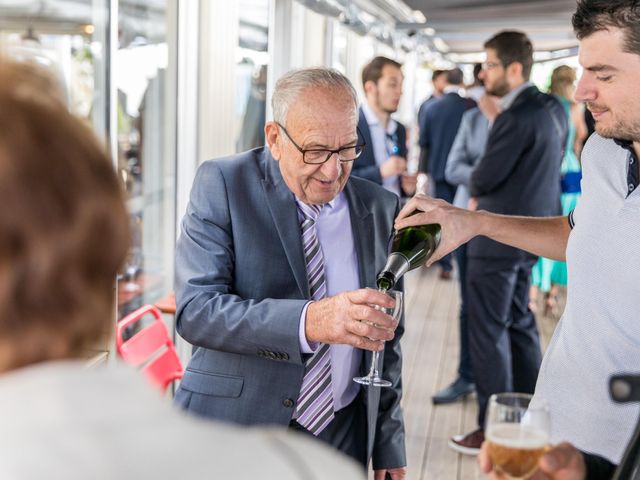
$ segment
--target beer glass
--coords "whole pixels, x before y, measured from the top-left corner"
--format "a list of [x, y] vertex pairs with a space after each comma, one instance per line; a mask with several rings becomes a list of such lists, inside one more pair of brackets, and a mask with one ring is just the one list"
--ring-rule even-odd
[[546, 451], [550, 435], [550, 419], [548, 405], [543, 399], [532, 400], [532, 396], [528, 394], [512, 393], [502, 393], [490, 396], [485, 434], [489, 446], [488, 452], [495, 471], [501, 473], [509, 479], [528, 479], [535, 473], [539, 459]]
[[[358, 383], [365, 385], [379, 387], [390, 387], [393, 383], [380, 377], [378, 363], [379, 365], [379, 352], [375, 351], [372, 355], [372, 359], [369, 373], [363, 377], [355, 377], [353, 380]], [[403, 299], [403, 295], [402, 291], [390, 290], [385, 292], [385, 293], [395, 299], [395, 306], [392, 308], [386, 308], [375, 306], [375, 308], [391, 316], [397, 322], [399, 321], [402, 311]]]

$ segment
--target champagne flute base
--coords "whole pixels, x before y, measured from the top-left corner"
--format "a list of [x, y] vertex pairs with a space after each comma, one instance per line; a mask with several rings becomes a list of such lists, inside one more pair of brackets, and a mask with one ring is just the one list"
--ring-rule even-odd
[[377, 387], [389, 387], [393, 384], [391, 382], [380, 378], [366, 376], [364, 377], [354, 377], [353, 380], [358, 383], [364, 385], [372, 386]]

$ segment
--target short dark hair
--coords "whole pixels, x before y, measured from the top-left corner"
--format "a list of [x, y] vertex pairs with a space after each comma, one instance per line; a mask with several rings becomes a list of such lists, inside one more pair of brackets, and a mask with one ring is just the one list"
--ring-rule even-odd
[[525, 80], [529, 80], [533, 63], [533, 47], [531, 42], [527, 35], [522, 32], [516, 31], [503, 31], [490, 38], [484, 45], [484, 49], [492, 49], [496, 51], [498, 57], [505, 68], [511, 64], [516, 62], [522, 64], [522, 74]]
[[442, 75], [447, 74], [448, 70], [441, 69], [437, 69], [432, 71], [432, 81]]
[[447, 72], [447, 83], [451, 85], [460, 85], [463, 83], [464, 77], [462, 70], [459, 68], [453, 68]]
[[640, 0], [578, 0], [576, 11], [571, 19], [576, 37], [580, 40], [608, 27], [615, 27], [623, 30], [625, 41], [624, 48], [629, 53], [640, 54]]
[[81, 356], [103, 343], [115, 325], [114, 310], [114, 287], [116, 275], [126, 255], [129, 243], [129, 222], [121, 186], [106, 150], [84, 121], [71, 115], [53, 89], [41, 89], [56, 83], [44, 69], [0, 58], [0, 225], [0, 369], [4, 371], [39, 362]]
[[363, 68], [362, 75], [362, 80], [363, 88], [367, 81], [372, 81], [377, 84], [379, 80], [382, 76], [382, 72], [385, 66], [390, 65], [401, 70], [402, 64], [394, 60], [387, 57], [382, 56], [378, 56], [373, 59]]

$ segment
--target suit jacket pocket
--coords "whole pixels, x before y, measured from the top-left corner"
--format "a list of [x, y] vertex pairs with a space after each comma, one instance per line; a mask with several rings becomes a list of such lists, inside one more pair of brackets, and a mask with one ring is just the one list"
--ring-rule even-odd
[[180, 388], [195, 393], [213, 396], [237, 398], [242, 392], [244, 381], [243, 377], [219, 374], [192, 370], [187, 368], [184, 376], [180, 384]]

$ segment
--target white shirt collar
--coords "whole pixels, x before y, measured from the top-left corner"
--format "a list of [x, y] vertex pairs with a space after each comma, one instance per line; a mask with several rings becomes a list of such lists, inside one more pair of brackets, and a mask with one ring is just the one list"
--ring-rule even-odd
[[[362, 108], [366, 121], [369, 126], [378, 126], [382, 127], [379, 119], [373, 110], [369, 106], [367, 102], [362, 103]], [[397, 124], [393, 118], [390, 118], [385, 132], [391, 135], [394, 134], [397, 128]]]
[[461, 96], [463, 95], [463, 90], [461, 87], [454, 85], [449, 85], [444, 88], [443, 93], [446, 94], [451, 93], [455, 93]]
[[[344, 201], [346, 201], [344, 190], [343, 190], [335, 197], [330, 201], [324, 205], [328, 205], [331, 209], [334, 209], [337, 205], [341, 205]], [[296, 196], [294, 196], [297, 203], [305, 203]]]

